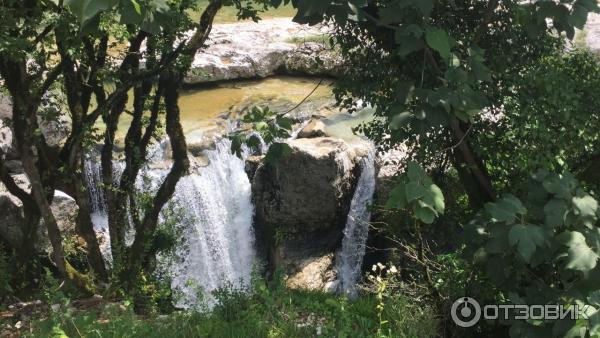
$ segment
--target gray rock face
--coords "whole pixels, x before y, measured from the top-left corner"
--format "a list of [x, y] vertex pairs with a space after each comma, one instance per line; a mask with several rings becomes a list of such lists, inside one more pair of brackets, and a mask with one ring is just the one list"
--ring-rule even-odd
[[342, 61], [341, 56], [325, 44], [313, 42], [307, 42], [300, 44], [297, 48], [287, 55], [285, 62], [285, 73], [292, 75], [324, 75], [334, 77], [339, 77], [342, 72]]
[[17, 245], [17, 243], [21, 243], [23, 238], [22, 227], [24, 221], [19, 201], [11, 195], [0, 193], [0, 236], [5, 240], [12, 245]]
[[588, 16], [588, 20], [586, 25], [584, 29], [585, 31], [585, 42], [592, 52], [596, 53], [600, 53], [600, 14], [590, 13]]
[[[70, 122], [68, 117], [64, 114], [60, 112], [60, 104], [56, 96], [61, 95], [57, 92], [49, 92], [43, 99], [40, 109], [44, 111], [44, 116], [48, 116], [47, 120], [38, 115], [38, 122], [47, 143], [51, 147], [57, 147], [61, 145], [63, 141], [67, 138], [70, 132]], [[12, 104], [9, 97], [0, 94], [0, 148], [8, 160], [18, 159], [18, 152], [16, 146], [16, 142], [12, 128]]]
[[[24, 235], [22, 231], [24, 222], [24, 213], [21, 201], [17, 198], [9, 193], [4, 185], [0, 183], [0, 235], [5, 239], [11, 243], [17, 244], [22, 242]], [[73, 235], [75, 232], [75, 221], [78, 211], [78, 207], [74, 199], [60, 191], [56, 191], [51, 206], [52, 211], [57, 221], [59, 228], [64, 235]], [[41, 252], [51, 252], [51, 246], [47, 234], [47, 232], [42, 220], [37, 230], [37, 242], [35, 245], [36, 249]], [[26, 191], [30, 190], [28, 178], [24, 175], [14, 175], [13, 177], [18, 185]]]
[[15, 143], [12, 130], [10, 126], [10, 119], [12, 115], [12, 108], [10, 100], [6, 95], [0, 94], [0, 148], [1, 152], [5, 155], [5, 159], [14, 159], [16, 155]]
[[[195, 84], [218, 81], [249, 78], [266, 77], [279, 72], [292, 74], [325, 75], [334, 75], [339, 73], [341, 59], [321, 44], [313, 43], [295, 43], [307, 37], [322, 35], [327, 32], [327, 28], [322, 26], [315, 26], [311, 27], [294, 23], [289, 18], [263, 20], [258, 23], [246, 22], [214, 25], [207, 43], [208, 47], [197, 54], [191, 68], [184, 81], [188, 84]], [[323, 62], [316, 62], [319, 57]]]
[[262, 242], [263, 250], [267, 251], [272, 268], [284, 268], [290, 286], [325, 290], [329, 290], [331, 282], [335, 279], [334, 254], [340, 245], [351, 201], [360, 172], [360, 162], [368, 150], [368, 145], [361, 143], [351, 145], [339, 139], [321, 137], [288, 141], [293, 151], [290, 155], [280, 158], [276, 163], [260, 165], [256, 171], [252, 187], [256, 212], [255, 221], [259, 246]]

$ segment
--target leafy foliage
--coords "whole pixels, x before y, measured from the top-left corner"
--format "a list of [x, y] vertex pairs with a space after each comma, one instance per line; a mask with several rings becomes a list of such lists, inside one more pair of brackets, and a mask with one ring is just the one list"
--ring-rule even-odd
[[387, 209], [400, 209], [411, 208], [414, 217], [427, 224], [431, 224], [436, 218], [444, 213], [445, 206], [443, 193], [439, 187], [429, 178], [424, 170], [419, 165], [414, 162], [410, 162], [407, 166], [406, 176], [403, 182], [399, 183], [391, 192], [386, 205]]
[[[491, 281], [501, 290], [509, 295], [509, 301], [515, 304], [535, 304], [590, 305], [589, 314], [594, 313], [599, 305], [594, 298], [600, 278], [598, 261], [600, 253], [599, 209], [597, 200], [581, 188], [575, 178], [569, 172], [561, 175], [540, 171], [531, 180], [526, 195], [521, 199], [511, 195], [506, 195], [495, 202], [486, 204], [485, 209], [467, 227], [468, 241], [478, 263], [483, 264]], [[587, 330], [591, 336], [598, 334], [593, 324], [595, 320], [593, 315], [589, 320], [568, 321], [543, 321], [535, 323], [520, 321], [510, 321], [512, 336], [546, 336], [550, 334], [564, 336], [578, 335]]]
[[282, 141], [290, 137], [293, 124], [292, 120], [283, 113], [279, 113], [272, 111], [269, 107], [253, 106], [251, 110], [244, 115], [241, 121], [246, 124], [249, 128], [240, 128], [228, 136], [232, 140], [231, 149], [237, 156], [241, 156], [243, 151], [242, 146], [245, 145], [253, 151], [261, 153], [266, 151], [265, 161], [269, 163], [274, 161], [281, 157], [291, 154], [291, 147]]

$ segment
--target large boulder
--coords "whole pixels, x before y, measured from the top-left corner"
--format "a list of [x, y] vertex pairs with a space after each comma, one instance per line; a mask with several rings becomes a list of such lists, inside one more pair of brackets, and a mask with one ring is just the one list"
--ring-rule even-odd
[[262, 20], [258, 23], [252, 22], [244, 22], [214, 25], [207, 43], [207, 47], [198, 53], [195, 57], [190, 70], [183, 81], [188, 84], [196, 84], [227, 80], [255, 78], [263, 78], [278, 73], [318, 75], [339, 75], [339, 56], [319, 43], [298, 43], [305, 38], [313, 36], [321, 36], [328, 31], [327, 27], [317, 25], [311, 27], [294, 23], [290, 18]]
[[283, 269], [289, 286], [323, 290], [331, 290], [336, 276], [334, 256], [340, 246], [351, 202], [360, 172], [360, 162], [367, 155], [370, 145], [363, 142], [350, 144], [342, 140], [326, 137], [288, 140], [292, 153], [270, 164], [261, 164], [255, 172], [252, 188], [255, 207], [255, 224], [259, 248], [267, 258], [271, 269]]

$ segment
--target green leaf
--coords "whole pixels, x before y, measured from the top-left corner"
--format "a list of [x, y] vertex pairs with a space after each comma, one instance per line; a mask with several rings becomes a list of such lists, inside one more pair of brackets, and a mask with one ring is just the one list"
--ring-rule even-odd
[[445, 209], [445, 204], [443, 192], [441, 190], [436, 184], [431, 184], [425, 187], [426, 192], [423, 199], [427, 204], [432, 205], [439, 214], [443, 214]]
[[291, 147], [288, 144], [284, 143], [273, 143], [269, 148], [266, 155], [265, 156], [265, 162], [270, 164], [275, 162], [281, 158], [284, 157], [291, 155], [293, 151]]
[[130, 0], [131, 3], [135, 11], [138, 15], [141, 15], [142, 13], [140, 4], [135, 0]]
[[259, 148], [261, 144], [261, 140], [255, 135], [251, 135], [246, 142], [246, 145], [251, 148], [255, 148], [255, 149]]
[[551, 227], [556, 227], [562, 225], [564, 222], [567, 210], [567, 205], [564, 200], [558, 199], [552, 199], [544, 206], [545, 224]]
[[397, 52], [399, 56], [404, 57], [414, 52], [421, 50], [425, 47], [425, 42], [420, 38], [415, 37], [411, 35], [407, 36], [397, 37], [396, 40], [399, 44], [399, 47], [397, 48]]
[[426, 191], [424, 187], [417, 182], [408, 182], [406, 185], [406, 198], [409, 203], [425, 195]]
[[485, 206], [486, 211], [498, 222], [505, 222], [509, 224], [514, 223], [518, 214], [524, 215], [526, 211], [519, 199], [512, 195], [508, 194], [501, 199], [494, 203], [487, 203]]
[[65, 0], [64, 4], [69, 7], [71, 11], [80, 21], [82, 25], [102, 11], [106, 10], [113, 7], [117, 4], [119, 0]]
[[445, 30], [439, 29], [433, 29], [426, 32], [426, 39], [427, 43], [430, 47], [438, 52], [441, 56], [443, 60], [449, 60], [450, 56], [450, 39], [448, 35]]
[[410, 181], [419, 182], [420, 182], [427, 176], [425, 172], [421, 167], [420, 165], [415, 162], [412, 161], [407, 164], [407, 174]]
[[576, 231], [566, 231], [557, 236], [556, 237], [557, 242], [568, 247], [565, 268], [586, 272], [593, 269], [596, 265], [599, 257], [587, 244], [584, 235]]
[[573, 197], [572, 202], [577, 215], [582, 218], [583, 224], [590, 228], [593, 227], [597, 220], [598, 202], [592, 197], [588, 195], [579, 196]]
[[415, 217], [419, 219], [421, 221], [426, 224], [432, 224], [434, 220], [437, 215], [435, 211], [420, 200], [416, 202], [418, 203], [413, 205], [413, 211], [415, 215]]
[[292, 130], [293, 121], [290, 118], [282, 116], [280, 117], [278, 117], [276, 121], [278, 126], [281, 128], [288, 130]]
[[405, 184], [400, 183], [391, 191], [388, 199], [385, 206], [388, 209], [403, 209], [407, 204], [405, 188]]
[[519, 253], [524, 260], [528, 263], [531, 261], [531, 258], [537, 247], [545, 243], [545, 237], [541, 228], [537, 226], [528, 224], [517, 224], [512, 226], [508, 237], [510, 245], [514, 246], [516, 245]]

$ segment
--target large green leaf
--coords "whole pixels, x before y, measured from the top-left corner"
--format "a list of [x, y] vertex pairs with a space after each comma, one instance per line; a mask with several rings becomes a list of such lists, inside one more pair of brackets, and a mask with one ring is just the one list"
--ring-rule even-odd
[[424, 180], [427, 176], [426, 172], [425, 172], [419, 164], [411, 161], [407, 165], [407, 174], [410, 181], [416, 182], [420, 182]]
[[541, 228], [535, 225], [527, 224], [517, 224], [512, 226], [508, 236], [509, 244], [513, 246], [516, 245], [519, 253], [528, 264], [537, 247], [542, 246], [545, 242], [545, 237]]
[[496, 220], [500, 222], [505, 222], [509, 224], [514, 223], [516, 219], [518, 214], [524, 215], [526, 211], [519, 199], [512, 195], [508, 194], [501, 199], [494, 203], [487, 203], [485, 206], [486, 211]]
[[426, 39], [427, 43], [430, 47], [438, 52], [444, 60], [449, 60], [450, 56], [450, 52], [451, 48], [450, 39], [448, 35], [445, 30], [435, 28], [426, 32]]
[[593, 227], [597, 220], [598, 202], [594, 198], [589, 195], [583, 195], [581, 196], [577, 196], [572, 198], [573, 207], [577, 214], [582, 220], [586, 226], [590, 228]]
[[423, 186], [417, 182], [408, 182], [406, 185], [406, 198], [409, 203], [424, 196], [427, 192]]
[[94, 17], [102, 11], [106, 10], [115, 6], [119, 3], [119, 0], [65, 0], [64, 4], [69, 7], [72, 13], [75, 14], [82, 24]]
[[584, 235], [576, 231], [566, 231], [557, 236], [556, 238], [558, 242], [568, 247], [566, 260], [565, 264], [565, 268], [586, 272], [592, 270], [596, 265], [599, 257], [597, 253], [592, 250], [587, 244]]
[[445, 205], [444, 196], [442, 191], [436, 184], [430, 184], [424, 188], [426, 192], [423, 201], [432, 206], [439, 214], [443, 214], [445, 210]]
[[556, 227], [562, 225], [564, 222], [567, 210], [567, 205], [564, 200], [558, 199], [552, 199], [544, 206], [545, 224], [551, 227]]
[[420, 200], [418, 200], [416, 204], [413, 204], [413, 211], [416, 217], [421, 221], [426, 224], [430, 224], [434, 221], [436, 216], [437, 216], [436, 212], [429, 206], [424, 203]]
[[405, 184], [402, 183], [397, 186], [391, 191], [387, 202], [385, 206], [388, 209], [402, 209], [406, 206], [407, 202], [406, 197]]

